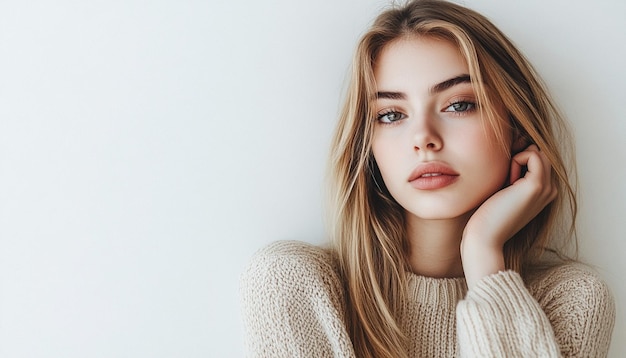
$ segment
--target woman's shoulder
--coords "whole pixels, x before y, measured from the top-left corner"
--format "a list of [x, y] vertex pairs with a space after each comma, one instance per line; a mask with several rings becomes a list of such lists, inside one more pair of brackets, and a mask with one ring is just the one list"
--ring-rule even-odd
[[292, 288], [301, 291], [309, 291], [321, 288], [334, 288], [340, 284], [338, 266], [332, 252], [328, 249], [305, 242], [295, 241], [278, 241], [272, 243], [256, 252], [250, 260], [241, 277], [242, 286], [272, 287], [280, 289]]
[[562, 319], [567, 318], [577, 321], [581, 320], [589, 322], [597, 320], [604, 324], [614, 321], [615, 313], [615, 305], [613, 295], [610, 288], [600, 275], [589, 266], [579, 263], [564, 263], [555, 266], [543, 268], [529, 275], [527, 283], [530, 292], [549, 315], [552, 321], [558, 317]]
[[255, 254], [242, 274], [240, 284], [242, 304], [242, 314], [245, 324], [248, 349], [253, 355], [278, 357], [289, 356], [354, 356], [349, 336], [345, 327], [346, 304], [343, 286], [332, 251], [311, 244], [295, 241], [279, 241], [264, 247]]
[[570, 262], [540, 268], [536, 269], [528, 275], [527, 281], [530, 291], [536, 296], [553, 296], [561, 294], [576, 294], [577, 297], [583, 298], [590, 298], [595, 297], [599, 298], [612, 299], [612, 295], [609, 287], [599, 274], [590, 267], [580, 263]]
[[602, 356], [607, 354], [615, 319], [615, 305], [613, 296], [609, 287], [596, 271], [585, 265], [577, 263], [567, 263], [539, 270], [528, 277], [527, 284], [530, 292], [538, 302], [549, 319], [561, 349], [572, 356]]
[[302, 273], [302, 271], [318, 271], [322, 272], [329, 271], [336, 271], [336, 262], [330, 250], [323, 247], [300, 241], [276, 241], [262, 248], [254, 254], [249, 263], [247, 270], [263, 270], [278, 271], [284, 273], [293, 272]]

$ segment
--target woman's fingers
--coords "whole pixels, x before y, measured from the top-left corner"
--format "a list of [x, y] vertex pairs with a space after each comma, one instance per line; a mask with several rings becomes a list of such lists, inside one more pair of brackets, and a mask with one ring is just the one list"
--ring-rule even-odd
[[[553, 200], [557, 194], [556, 188], [552, 182], [552, 172], [550, 162], [545, 154], [539, 150], [536, 145], [531, 145], [523, 151], [514, 156], [512, 159], [510, 176], [512, 185], [518, 185], [523, 184], [529, 187], [537, 198], [542, 200], [546, 204]], [[523, 168], [526, 168], [526, 173], [523, 173]]]

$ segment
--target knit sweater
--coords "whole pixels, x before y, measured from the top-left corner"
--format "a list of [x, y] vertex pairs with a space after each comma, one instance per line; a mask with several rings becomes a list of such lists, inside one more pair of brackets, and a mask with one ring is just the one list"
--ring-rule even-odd
[[[566, 264], [537, 272], [523, 281], [520, 275], [513, 271], [505, 271], [483, 278], [469, 291], [463, 278], [430, 278], [408, 273], [408, 301], [399, 322], [410, 340], [409, 357], [603, 357], [607, 355], [615, 317], [614, 301], [606, 284], [597, 276], [579, 265]], [[273, 243], [256, 254], [242, 275], [241, 289], [248, 355], [256, 357], [356, 357], [345, 323], [347, 302], [336, 261], [329, 251], [309, 244], [291, 241]]]

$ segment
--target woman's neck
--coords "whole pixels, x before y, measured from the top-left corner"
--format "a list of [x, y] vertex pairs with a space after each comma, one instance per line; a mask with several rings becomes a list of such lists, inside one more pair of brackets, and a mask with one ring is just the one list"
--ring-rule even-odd
[[451, 278], [463, 276], [463, 269], [460, 251], [460, 245], [464, 227], [467, 222], [468, 218], [464, 217], [443, 220], [423, 220], [408, 213], [406, 230], [409, 247], [408, 258], [408, 262], [412, 272], [419, 275], [437, 278]]

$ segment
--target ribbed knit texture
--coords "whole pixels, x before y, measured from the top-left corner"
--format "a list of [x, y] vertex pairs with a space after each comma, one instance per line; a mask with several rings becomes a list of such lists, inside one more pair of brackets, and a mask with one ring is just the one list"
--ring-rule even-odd
[[[436, 279], [410, 274], [407, 283], [408, 298], [400, 323], [410, 339], [409, 356], [414, 357], [572, 357], [606, 357], [616, 313], [613, 300], [607, 285], [594, 274], [575, 265], [562, 265], [530, 275], [526, 286], [518, 274], [512, 271], [502, 272], [483, 278], [469, 293], [464, 278]], [[355, 356], [345, 325], [346, 309], [345, 295], [337, 267], [329, 252], [306, 243], [291, 241], [274, 243], [256, 254], [242, 276], [241, 285], [248, 355], [255, 357], [351, 357]]]

